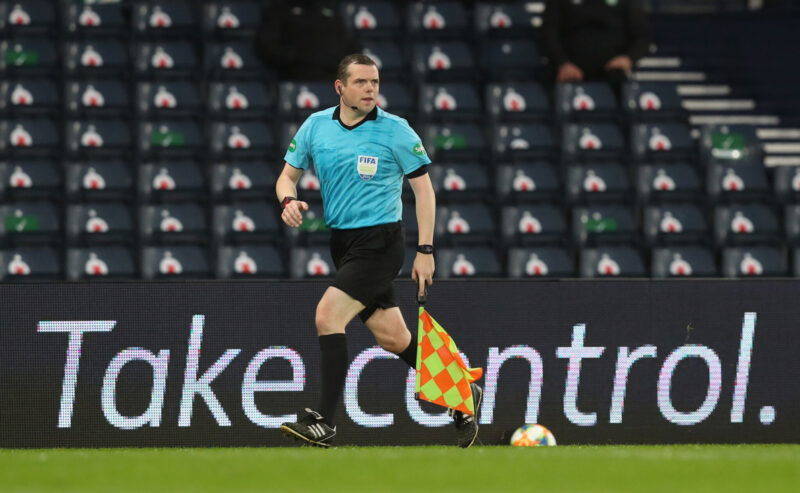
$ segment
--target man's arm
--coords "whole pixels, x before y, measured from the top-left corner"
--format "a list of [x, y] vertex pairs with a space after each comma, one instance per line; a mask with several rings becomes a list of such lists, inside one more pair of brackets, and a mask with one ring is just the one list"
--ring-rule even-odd
[[[277, 180], [276, 185], [276, 193], [278, 200], [281, 204], [286, 197], [292, 197], [297, 198], [297, 192], [296, 185], [302, 176], [304, 170], [297, 168], [285, 163], [284, 168]], [[308, 210], [308, 203], [297, 200], [291, 200], [283, 209], [281, 217], [284, 222], [291, 227], [299, 227], [302, 223], [302, 212]]]
[[[418, 221], [418, 245], [432, 245], [436, 210], [436, 200], [434, 190], [429, 175], [426, 173], [408, 180], [411, 186], [415, 196], [417, 223]], [[432, 278], [435, 268], [435, 262], [432, 254], [417, 253], [412, 270], [412, 278], [418, 282], [419, 294], [424, 294], [426, 287], [432, 285]]]

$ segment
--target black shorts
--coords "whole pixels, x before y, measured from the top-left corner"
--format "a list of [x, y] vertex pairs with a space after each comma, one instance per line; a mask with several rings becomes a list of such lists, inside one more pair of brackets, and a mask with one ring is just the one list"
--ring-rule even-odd
[[404, 239], [404, 230], [401, 222], [352, 229], [332, 229], [330, 249], [332, 258], [337, 270], [335, 278], [332, 285], [362, 303], [366, 308], [358, 315], [365, 323], [377, 309], [384, 309], [397, 306], [394, 297], [392, 283], [402, 268], [405, 256]]

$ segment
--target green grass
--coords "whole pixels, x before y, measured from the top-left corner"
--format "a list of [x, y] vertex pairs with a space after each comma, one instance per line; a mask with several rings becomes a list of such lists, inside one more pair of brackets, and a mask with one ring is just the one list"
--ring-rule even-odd
[[328, 450], [305, 448], [23, 450], [0, 450], [0, 488], [3, 492], [22, 491], [92, 492], [151, 491], [423, 491], [435, 492], [458, 491], [667, 491], [671, 493], [685, 491], [797, 491], [800, 484], [800, 445], [681, 445], [677, 446], [572, 446], [544, 448], [476, 447], [466, 450], [449, 447], [345, 447]]

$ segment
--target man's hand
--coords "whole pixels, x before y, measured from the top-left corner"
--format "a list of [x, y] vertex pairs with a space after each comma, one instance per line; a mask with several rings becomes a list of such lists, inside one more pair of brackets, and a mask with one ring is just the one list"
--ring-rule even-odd
[[427, 254], [417, 253], [412, 270], [412, 279], [418, 282], [418, 295], [424, 295], [426, 291], [426, 288], [432, 284], [432, 277], [435, 270], [435, 262], [432, 254]]
[[565, 82], [580, 81], [584, 79], [584, 73], [579, 67], [574, 64], [570, 62], [565, 62], [559, 67], [557, 77], [557, 82]]
[[299, 200], [291, 200], [283, 210], [281, 216], [282, 220], [289, 226], [294, 228], [299, 227], [303, 221], [302, 211], [308, 211], [309, 207], [307, 203]]
[[624, 71], [626, 74], [630, 74], [632, 69], [633, 65], [631, 58], [626, 55], [619, 55], [609, 60], [605, 66], [605, 70], [608, 71], [616, 69]]

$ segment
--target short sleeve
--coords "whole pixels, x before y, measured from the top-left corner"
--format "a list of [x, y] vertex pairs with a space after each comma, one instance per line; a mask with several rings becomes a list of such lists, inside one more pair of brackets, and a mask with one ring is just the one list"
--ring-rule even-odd
[[311, 161], [310, 137], [312, 133], [310, 129], [312, 125], [311, 118], [307, 118], [298, 130], [289, 144], [286, 153], [284, 157], [284, 161], [294, 167], [303, 170], [308, 169]]
[[408, 124], [406, 120], [401, 120], [397, 127], [393, 141], [393, 152], [402, 170], [404, 175], [408, 174], [431, 162], [422, 143], [420, 138], [417, 134]]

